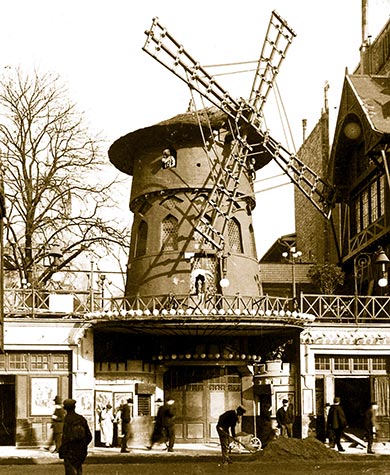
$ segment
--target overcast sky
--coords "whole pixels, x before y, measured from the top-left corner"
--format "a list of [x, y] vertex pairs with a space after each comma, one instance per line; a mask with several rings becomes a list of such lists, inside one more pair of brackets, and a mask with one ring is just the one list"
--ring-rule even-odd
[[[336, 117], [346, 66], [352, 73], [359, 60], [359, 48], [361, 44], [361, 0], [205, 0], [186, 2], [179, 0], [8, 0], [1, 2], [2, 23], [0, 30], [1, 57], [0, 64], [1, 68], [19, 66], [24, 69], [35, 68], [43, 72], [54, 71], [68, 84], [71, 98], [85, 114], [90, 126], [107, 138], [108, 145], [124, 134], [185, 112], [190, 99], [190, 93], [185, 84], [141, 50], [146, 38], [144, 31], [150, 28], [153, 17], [159, 17], [160, 21], [185, 49], [203, 65], [254, 61], [258, 59], [272, 10], [276, 10], [297, 33], [279, 73], [278, 85], [297, 149], [302, 143], [302, 119], [307, 119], [308, 134], [317, 122], [324, 104], [324, 85], [327, 80], [330, 86], [328, 93], [332, 127]], [[259, 258], [279, 236], [294, 231], [292, 185], [257, 194], [255, 225]], [[368, 0], [368, 33], [375, 37], [388, 20], [390, 12], [390, 0]], [[248, 97], [254, 76], [252, 72], [218, 77], [218, 82], [235, 97]], [[266, 117], [267, 122], [276, 123], [270, 133], [277, 139], [282, 132], [278, 127], [279, 117], [270, 109], [272, 117]], [[258, 179], [279, 172], [271, 166], [258, 175]], [[263, 189], [274, 184], [267, 181], [258, 183], [256, 189]], [[126, 210], [129, 195], [125, 195], [123, 204]]]

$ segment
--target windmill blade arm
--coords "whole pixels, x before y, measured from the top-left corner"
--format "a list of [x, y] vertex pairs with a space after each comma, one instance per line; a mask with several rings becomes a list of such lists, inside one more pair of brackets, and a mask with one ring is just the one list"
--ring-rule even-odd
[[[263, 130], [262, 111], [257, 109], [259, 105], [255, 97], [254, 106], [243, 99], [239, 101], [232, 98], [199, 63], [192, 58], [186, 51], [183, 46], [179, 44], [155, 18], [149, 31], [145, 32], [147, 37], [143, 50], [187, 84], [233, 119], [240, 126], [245, 125], [259, 135], [259, 141], [293, 182], [325, 217], [329, 219], [334, 203], [334, 193], [332, 188], [313, 171], [302, 162], [297, 156], [292, 154], [268, 135], [268, 132]], [[244, 131], [244, 142], [246, 139], [246, 131]], [[284, 23], [280, 29], [284, 31]], [[281, 34], [284, 38], [289, 35]], [[250, 148], [246, 144], [244, 148]]]
[[271, 154], [277, 163], [290, 179], [302, 192], [322, 214], [327, 219], [329, 219], [333, 208], [335, 204], [335, 189], [331, 186], [316, 173], [301, 161], [298, 156], [289, 152], [280, 144], [273, 140], [270, 136], [266, 136], [263, 143], [264, 148]]
[[154, 18], [151, 29], [145, 32], [147, 38], [143, 50], [200, 94], [235, 120], [237, 120], [237, 113], [241, 107], [240, 102], [232, 98], [228, 92], [222, 88], [208, 72], [177, 42], [159, 22], [157, 18]]
[[249, 104], [256, 110], [261, 111], [273, 86], [274, 81], [279, 71], [282, 62], [286, 56], [287, 51], [293, 39], [297, 35], [294, 31], [280, 15], [276, 11], [272, 11], [270, 20], [261, 52], [249, 100]]

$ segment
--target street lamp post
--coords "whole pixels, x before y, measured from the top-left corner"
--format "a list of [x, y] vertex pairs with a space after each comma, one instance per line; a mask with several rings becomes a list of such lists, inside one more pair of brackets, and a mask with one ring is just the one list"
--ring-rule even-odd
[[295, 305], [297, 301], [296, 282], [295, 267], [296, 259], [302, 256], [302, 252], [301, 251], [297, 251], [295, 246], [292, 246], [289, 250], [288, 252], [283, 252], [282, 255], [284, 258], [289, 259], [289, 262], [291, 262], [292, 274], [292, 281], [293, 299], [294, 305]]
[[[358, 279], [363, 276], [364, 269], [369, 269], [372, 263], [380, 266], [380, 275], [377, 281], [378, 286], [382, 288], [388, 286], [388, 276], [387, 272], [386, 267], [390, 262], [390, 260], [384, 251], [380, 246], [377, 251], [373, 253], [363, 252], [359, 254], [355, 257], [353, 262], [354, 270], [354, 280], [355, 296], [359, 296], [359, 290]], [[373, 256], [375, 258], [373, 262], [372, 260]]]
[[[358, 306], [359, 288], [358, 281], [359, 277], [362, 277], [365, 269], [370, 269], [370, 272], [372, 272], [371, 265], [373, 263], [380, 266], [380, 273], [379, 277], [377, 281], [378, 286], [382, 289], [388, 285], [388, 275], [386, 267], [390, 262], [390, 260], [384, 251], [380, 246], [377, 251], [373, 253], [363, 252], [357, 255], [353, 260], [354, 280], [355, 320], [358, 316]], [[373, 257], [375, 258], [373, 262]]]

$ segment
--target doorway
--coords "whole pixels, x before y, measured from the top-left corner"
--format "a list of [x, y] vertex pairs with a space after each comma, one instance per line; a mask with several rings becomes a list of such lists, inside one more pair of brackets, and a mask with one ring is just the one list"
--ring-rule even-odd
[[15, 379], [14, 375], [0, 376], [0, 446], [12, 446], [16, 444], [16, 412]]
[[363, 420], [365, 412], [370, 403], [371, 398], [370, 385], [370, 377], [363, 377], [361, 378], [335, 378], [335, 396], [339, 396], [341, 399], [341, 405], [347, 418], [347, 423], [349, 427], [348, 431], [352, 431], [359, 434], [363, 429]]
[[241, 404], [241, 378], [235, 366], [187, 366], [170, 367], [164, 376], [164, 386], [165, 398], [171, 398], [175, 400], [176, 414], [176, 439], [182, 442], [204, 442], [219, 439], [215, 428], [219, 415], [229, 408], [233, 408]]

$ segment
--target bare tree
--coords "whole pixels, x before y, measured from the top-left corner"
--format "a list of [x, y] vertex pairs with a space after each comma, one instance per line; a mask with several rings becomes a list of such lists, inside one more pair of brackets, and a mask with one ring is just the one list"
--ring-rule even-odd
[[[83, 115], [77, 111], [75, 105], [68, 101], [66, 89], [57, 76], [50, 73], [40, 75], [36, 72], [27, 75], [18, 68], [0, 81], [0, 151], [6, 203], [5, 234], [6, 241], [5, 268], [17, 271], [20, 280], [25, 279], [36, 287], [46, 284], [54, 272], [69, 265], [76, 257], [87, 251], [92, 252], [103, 247], [109, 252], [114, 248], [127, 248], [129, 240], [129, 228], [112, 217], [117, 204], [112, 196], [119, 186], [119, 180], [102, 151], [102, 141], [91, 135], [85, 126]], [[43, 262], [55, 245], [64, 257], [56, 261], [56, 267], [44, 267]]]

